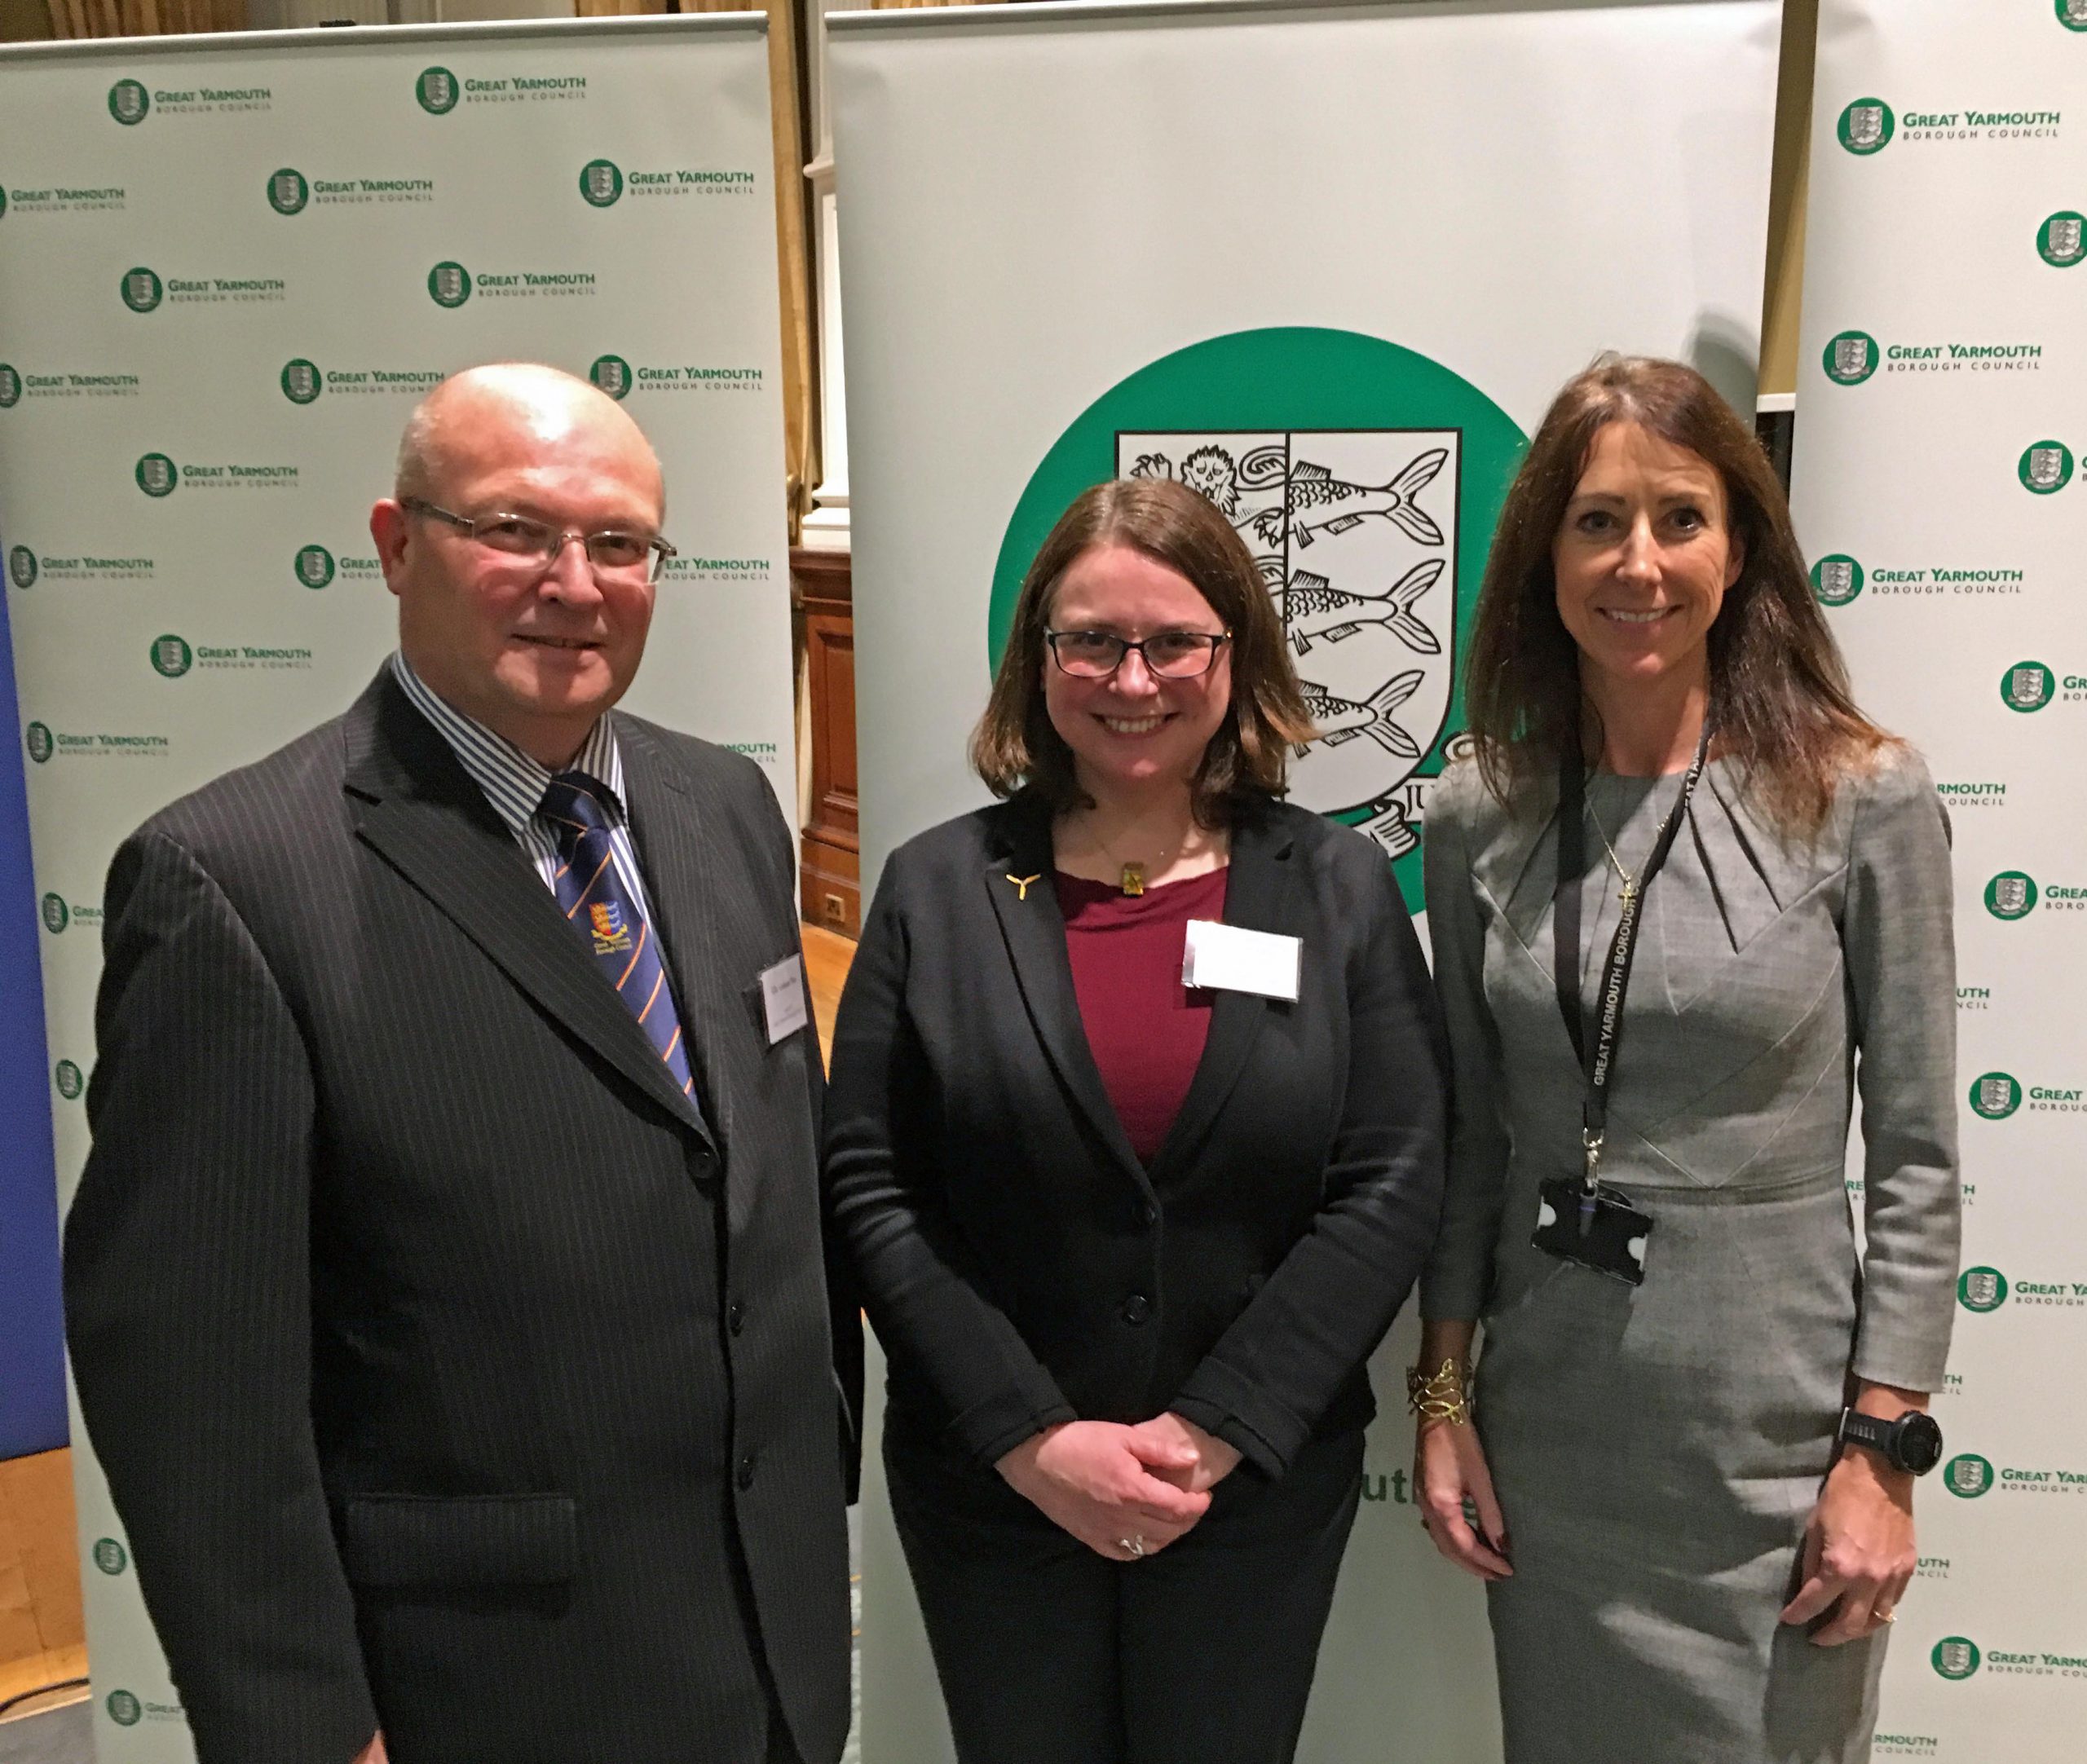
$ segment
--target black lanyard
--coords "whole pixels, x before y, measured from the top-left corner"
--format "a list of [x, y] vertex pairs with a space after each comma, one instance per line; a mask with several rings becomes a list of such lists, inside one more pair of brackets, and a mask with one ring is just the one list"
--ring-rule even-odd
[[1606, 1124], [1606, 1096], [1622, 1040], [1624, 1006], [1646, 893], [1669, 856], [1707, 759], [1711, 730], [1706, 717], [1692, 762], [1635, 886], [1626, 885], [1618, 923], [1604, 968], [1591, 1042], [1586, 1032], [1581, 991], [1582, 893], [1586, 861], [1584, 763], [1575, 745], [1561, 758], [1556, 878], [1554, 893], [1554, 968], [1558, 1002], [1586, 1082], [1583, 1109], [1584, 1185], [1590, 1193], [1595, 1187]]

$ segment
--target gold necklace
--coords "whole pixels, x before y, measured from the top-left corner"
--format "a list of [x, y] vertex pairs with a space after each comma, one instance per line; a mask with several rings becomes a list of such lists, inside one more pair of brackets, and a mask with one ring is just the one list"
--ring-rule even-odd
[[1637, 895], [1639, 886], [1637, 880], [1622, 864], [1598, 816], [1589, 801], [1587, 814], [1603, 843], [1608, 859], [1622, 884], [1621, 900], [1626, 909]]
[[[1120, 860], [1110, 842], [1103, 840], [1090, 818], [1087, 829], [1104, 857], [1119, 868], [1119, 885], [1121, 894], [1130, 897], [1141, 896], [1147, 884], [1147, 867], [1143, 862]], [[1175, 845], [1161, 848], [1155, 856], [1153, 868], [1162, 868], [1182, 841], [1178, 840]]]

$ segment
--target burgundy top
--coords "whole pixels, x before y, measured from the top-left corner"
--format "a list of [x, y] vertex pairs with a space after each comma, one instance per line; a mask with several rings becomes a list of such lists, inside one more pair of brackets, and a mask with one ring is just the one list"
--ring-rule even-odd
[[1074, 989], [1084, 1029], [1102, 1083], [1136, 1154], [1149, 1166], [1157, 1156], [1190, 1087], [1205, 1044], [1212, 1000], [1208, 990], [1185, 989], [1181, 980], [1187, 923], [1192, 919], [1222, 920], [1229, 870], [1224, 867], [1202, 875], [1149, 888], [1140, 896], [1124, 895], [1115, 884], [1055, 873]]

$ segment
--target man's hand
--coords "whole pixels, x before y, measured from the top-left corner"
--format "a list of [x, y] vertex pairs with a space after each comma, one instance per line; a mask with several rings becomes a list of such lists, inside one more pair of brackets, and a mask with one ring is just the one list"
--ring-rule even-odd
[[1132, 1430], [1150, 1442], [1167, 1447], [1177, 1454], [1184, 1447], [1194, 1454], [1193, 1464], [1183, 1471], [1154, 1463], [1152, 1474], [1192, 1493], [1204, 1493], [1224, 1480], [1242, 1462], [1238, 1449], [1170, 1410]]
[[356, 1756], [351, 1764], [387, 1764], [387, 1757], [381, 1729]]
[[1191, 1528], [1208, 1507], [1209, 1494], [1189, 1492], [1154, 1472], [1192, 1472], [1197, 1461], [1194, 1448], [1151, 1440], [1133, 1427], [1100, 1422], [1074, 1422], [1049, 1427], [1004, 1455], [995, 1466], [1008, 1484], [1068, 1533], [1111, 1560], [1132, 1561], [1167, 1546]]

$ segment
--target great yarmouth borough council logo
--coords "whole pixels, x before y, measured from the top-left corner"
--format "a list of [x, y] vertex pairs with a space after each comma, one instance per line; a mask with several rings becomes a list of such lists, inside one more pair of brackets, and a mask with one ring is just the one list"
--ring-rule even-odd
[[2005, 1119], [2018, 1110], [2023, 1098], [2022, 1087], [2012, 1075], [1999, 1070], [1982, 1074], [1973, 1080], [1969, 1094], [1970, 1106], [1979, 1118], [1990, 1121]]
[[2087, 258], [2087, 240], [2083, 240], [2083, 228], [2087, 228], [2087, 217], [2076, 211], [2061, 211], [2048, 218], [2039, 230], [2036, 240], [2038, 252], [2045, 262], [2054, 267], [2070, 268]]
[[1870, 97], [1856, 99], [1843, 108], [1836, 130], [1841, 146], [1851, 153], [1865, 156], [1879, 152], [1891, 142], [1897, 125], [1892, 108], [1881, 99]]
[[1876, 372], [1881, 353], [1876, 338], [1866, 333], [1855, 329], [1840, 333], [1829, 342], [1823, 354], [1822, 364], [1828, 377], [1838, 386], [1851, 386], [1862, 383]]
[[1983, 1315], [1997, 1309], [2006, 1301], [2010, 1287], [2005, 1277], [1997, 1269], [1982, 1266], [1967, 1269], [1961, 1275], [1957, 1287], [1959, 1302], [1966, 1309]]
[[66, 902], [61, 896], [54, 892], [42, 895], [40, 903], [40, 913], [42, 922], [47, 932], [53, 935], [63, 934], [70, 922], [71, 915]]
[[310, 360], [300, 358], [292, 359], [285, 364], [279, 377], [280, 388], [286, 398], [298, 405], [309, 405], [319, 398], [324, 388], [320, 369]]
[[2011, 711], [2025, 713], [2040, 711], [2052, 701], [2056, 691], [2056, 677], [2051, 669], [2039, 662], [2027, 659], [2011, 666], [2002, 677], [2001, 686], [2001, 699]]
[[589, 377], [596, 387], [619, 402], [627, 396], [633, 383], [631, 366], [627, 359], [615, 355], [604, 355], [596, 359], [589, 368]]
[[618, 165], [606, 159], [596, 159], [587, 163], [580, 173], [579, 192], [589, 205], [603, 209], [616, 203], [624, 193], [624, 177]]
[[453, 261], [444, 261], [435, 265], [430, 271], [427, 279], [427, 287], [430, 296], [438, 305], [450, 309], [460, 307], [470, 298], [472, 289], [470, 273], [464, 266]]
[[0, 409], [12, 408], [20, 400], [22, 395], [22, 382], [20, 373], [11, 364], [0, 362]]
[[1111, 477], [1171, 478], [1198, 491], [1224, 513], [1253, 553], [1282, 619], [1317, 736], [1291, 756], [1290, 800], [1370, 834], [1394, 860], [1409, 905], [1419, 907], [1419, 831], [1426, 797], [1460, 721], [1455, 658], [1468, 635], [1487, 540], [1526, 439], [1486, 394], [1439, 363], [1391, 342], [1345, 330], [1282, 327], [1233, 333], [1185, 346], [1135, 373], [1096, 399], [1066, 430], [1032, 474], [1004, 535], [991, 591], [989, 665], [1005, 646], [1022, 577], [1048, 529], [1079, 492]]
[[2024, 872], [2005, 871], [1993, 876], [1986, 886], [1983, 897], [1988, 911], [1996, 918], [2010, 922], [2024, 918], [2036, 907], [2038, 899], [2037, 884]]
[[1944, 1485], [1950, 1493], [1960, 1498], [1972, 1499], [1984, 1496], [1995, 1484], [1995, 1468], [1990, 1461], [1976, 1453], [1962, 1453], [1950, 1460], [1944, 1469]]
[[55, 751], [55, 736], [48, 725], [38, 721], [31, 721], [24, 729], [24, 746], [30, 759], [37, 764], [48, 763]]
[[110, 1693], [105, 1701], [105, 1708], [111, 1719], [121, 1727], [135, 1726], [143, 1717], [143, 1709], [139, 1699], [128, 1691], [119, 1689]]
[[1977, 1644], [1964, 1637], [1946, 1637], [1937, 1643], [1930, 1652], [1930, 1663], [1937, 1674], [1948, 1681], [1958, 1682], [1971, 1678], [1979, 1669], [1982, 1657]]
[[297, 214], [307, 205], [311, 193], [309, 183], [297, 170], [285, 167], [271, 174], [267, 185], [267, 196], [269, 205], [277, 214], [286, 216]]
[[166, 633], [154, 639], [149, 650], [150, 663], [154, 670], [164, 677], [177, 678], [188, 673], [193, 663], [193, 652], [190, 645], [179, 635]]
[[[53, 1067], [54, 1083], [64, 1100], [77, 1100], [86, 1088], [86, 1080], [80, 1067], [71, 1060], [60, 1059]], [[108, 1574], [119, 1573], [128, 1563], [121, 1545], [106, 1538], [95, 1546], [95, 1564]], [[104, 1561], [102, 1553], [104, 1547], [116, 1551], [115, 1566], [108, 1566]]]
[[2087, 0], [2054, 0], [2056, 14], [2059, 22], [2070, 30], [2087, 33]]
[[165, 291], [160, 277], [148, 267], [139, 267], [127, 271], [122, 278], [120, 292], [124, 303], [132, 312], [141, 314], [151, 312], [161, 304]]
[[295, 554], [294, 571], [298, 584], [307, 589], [323, 589], [331, 583], [336, 573], [336, 562], [333, 553], [324, 545], [311, 544], [302, 547]]
[[[122, 1573], [128, 1565], [128, 1554], [122, 1543], [113, 1537], [103, 1537], [92, 1546], [91, 1556], [96, 1568], [106, 1575], [114, 1576]], [[72, 1067], [76, 1077], [78, 1068]], [[64, 1065], [70, 1066], [70, 1062], [60, 1062]]]
[[434, 115], [444, 115], [454, 109], [461, 97], [461, 88], [456, 76], [448, 68], [434, 65], [421, 72], [415, 83], [416, 99], [424, 111]]
[[143, 121], [149, 112], [152, 103], [147, 88], [135, 79], [126, 78], [117, 82], [109, 90], [107, 99], [107, 107], [111, 116], [121, 125], [135, 126]]
[[2018, 465], [2018, 476], [2024, 487], [2036, 494], [2051, 494], [2065, 487], [2072, 479], [2076, 462], [2072, 451], [2058, 441], [2048, 439], [2033, 443], [2022, 455]]
[[27, 545], [15, 545], [8, 550], [7, 567], [9, 579], [15, 588], [25, 590], [33, 587], [39, 577], [40, 567], [36, 553]]
[[170, 457], [162, 453], [151, 452], [140, 456], [134, 469], [134, 477], [139, 488], [150, 496], [161, 498], [172, 494], [179, 484], [178, 470]]
[[1842, 606], [1851, 602], [1861, 594], [1865, 581], [1864, 568], [1855, 558], [1845, 554], [1831, 554], [1819, 560], [1810, 573], [1815, 597], [1824, 606]]

